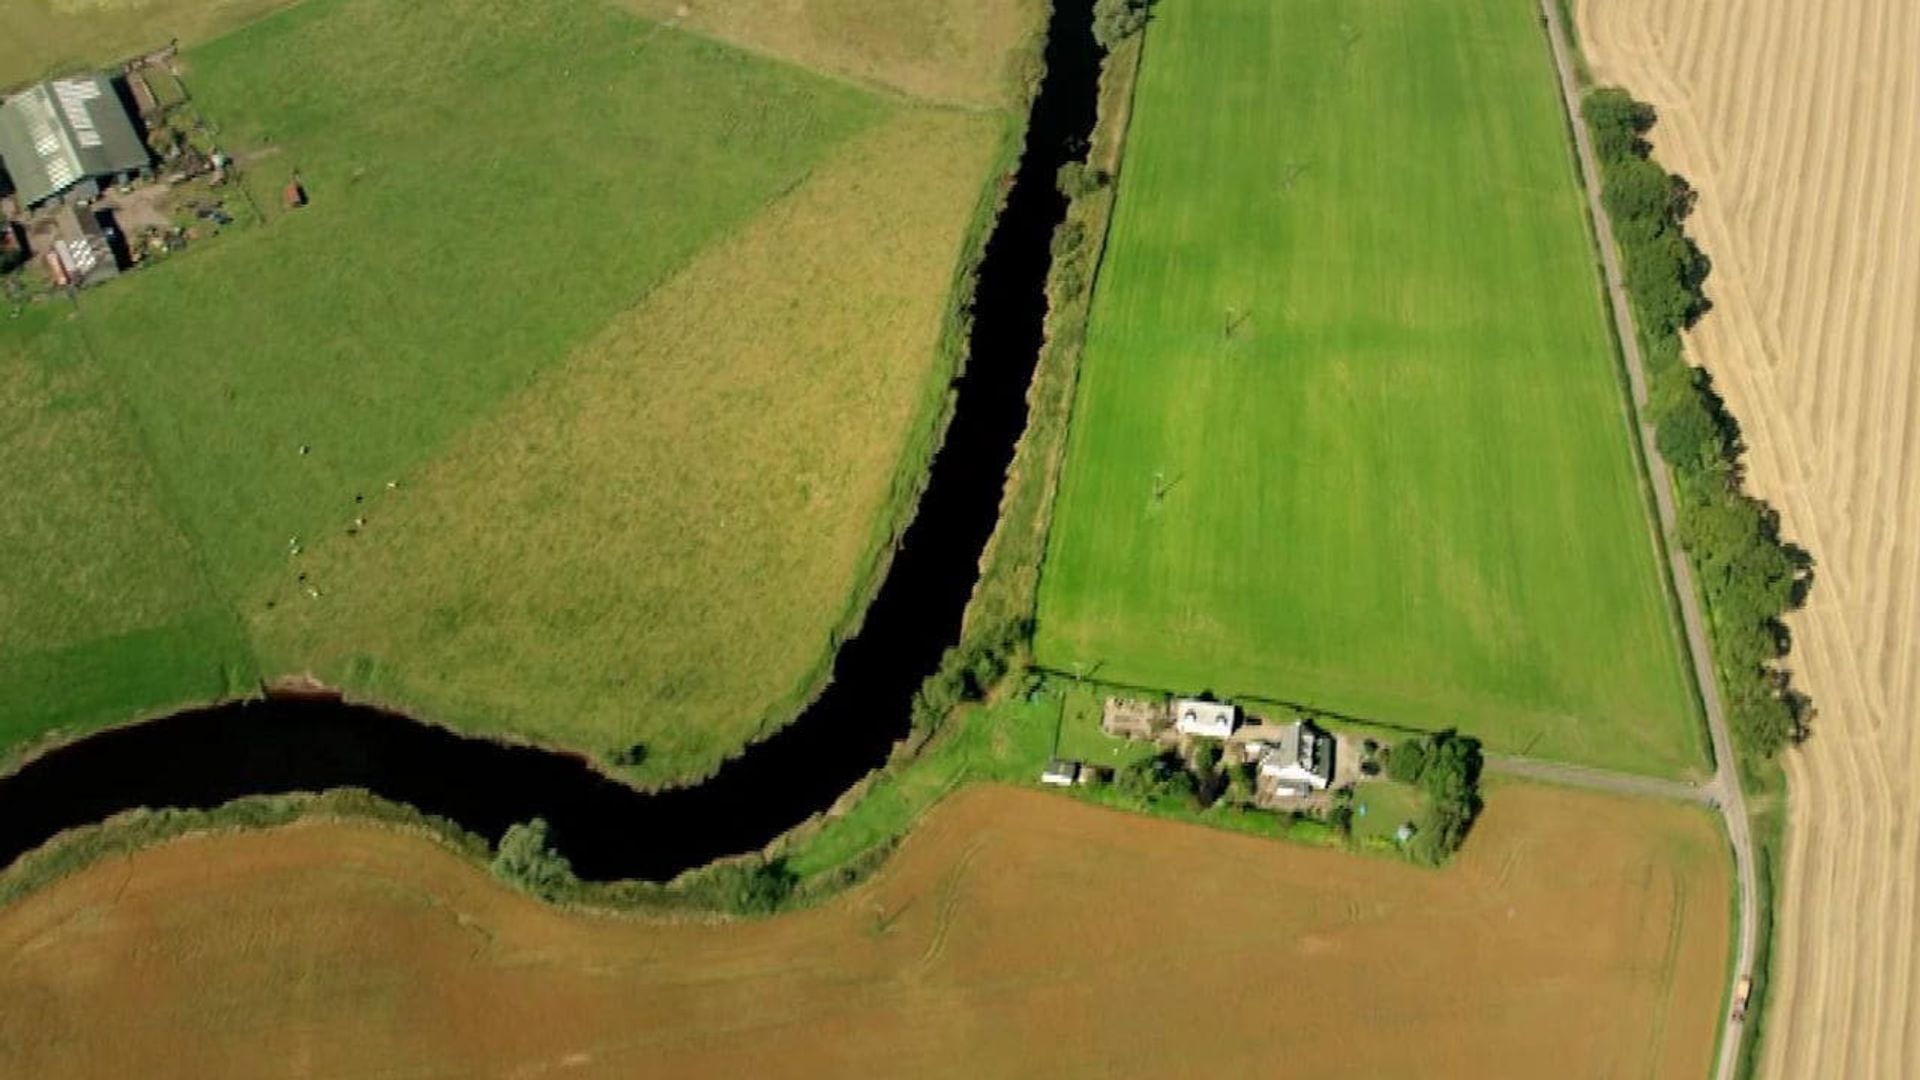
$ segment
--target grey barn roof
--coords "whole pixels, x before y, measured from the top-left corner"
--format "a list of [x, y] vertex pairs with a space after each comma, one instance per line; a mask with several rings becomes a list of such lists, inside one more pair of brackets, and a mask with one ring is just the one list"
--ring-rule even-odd
[[35, 85], [0, 103], [0, 156], [24, 204], [33, 205], [46, 201], [85, 179], [109, 177], [137, 171], [149, 164], [149, 157], [109, 80], [100, 74], [80, 74]]

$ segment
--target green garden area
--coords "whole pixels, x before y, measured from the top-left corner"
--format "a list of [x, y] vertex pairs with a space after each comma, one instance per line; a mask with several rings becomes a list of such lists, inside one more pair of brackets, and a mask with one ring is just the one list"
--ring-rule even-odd
[[[525, 6], [500, 0], [307, 0], [182, 50], [181, 72], [266, 220], [119, 281], [0, 320], [0, 459], [10, 484], [0, 531], [1, 758], [54, 728], [69, 733], [255, 689], [261, 679], [302, 674], [452, 726], [509, 733], [607, 756], [645, 746], [642, 780], [699, 775], [798, 708], [857, 613], [942, 420], [963, 265], [1018, 118], [1012, 110], [925, 105], [643, 19], [599, 0]], [[63, 42], [86, 40], [62, 15], [34, 23]], [[283, 208], [281, 189], [297, 175], [311, 204]], [[12, 79], [39, 74], [35, 64], [0, 51]], [[121, 39], [119, 13], [100, 21], [101, 41]]]
[[1051, 670], [1167, 690], [1283, 700], [1335, 714], [1482, 736], [1488, 749], [1670, 776], [1700, 772], [1704, 740], [1646, 505], [1568, 142], [1536, 9], [1524, 0], [1301, 0], [1187, 0], [1159, 5], [1149, 26], [1115, 216], [1097, 286], [1038, 608], [1035, 656]]

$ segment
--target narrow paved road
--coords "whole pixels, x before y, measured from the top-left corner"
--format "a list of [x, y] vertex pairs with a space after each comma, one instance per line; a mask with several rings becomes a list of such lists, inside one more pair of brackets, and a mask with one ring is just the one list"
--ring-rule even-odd
[[[1612, 312], [1631, 387], [1636, 427], [1653, 489], [1664, 549], [1670, 565], [1696, 678], [1706, 712], [1716, 766], [1716, 776], [1704, 789], [1720, 810], [1734, 851], [1739, 899], [1739, 926], [1732, 977], [1737, 979], [1751, 972], [1756, 944], [1756, 875], [1749, 824], [1728, 728], [1711, 661], [1711, 652], [1690, 567], [1675, 541], [1677, 534], [1671, 481], [1656, 446], [1655, 433], [1645, 418], [1648, 396], [1641, 352], [1620, 270], [1614, 238], [1600, 198], [1598, 168], [1589, 133], [1580, 113], [1580, 94], [1558, 0], [1541, 0], [1540, 4], [1581, 169], [1591, 218], [1596, 232]], [[1741, 1024], [1729, 1013], [1724, 1019], [1714, 1076], [1719, 1080], [1732, 1080], [1740, 1057]]]

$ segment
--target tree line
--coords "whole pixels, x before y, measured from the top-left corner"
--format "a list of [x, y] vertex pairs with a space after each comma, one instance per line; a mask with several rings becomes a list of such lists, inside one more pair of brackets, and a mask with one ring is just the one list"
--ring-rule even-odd
[[1694, 207], [1695, 189], [1654, 162], [1646, 136], [1656, 121], [1655, 109], [1615, 87], [1590, 91], [1582, 106], [1599, 161], [1603, 200], [1615, 233], [1647, 367], [1651, 416], [1660, 453], [1671, 467], [1676, 489], [1679, 542], [1690, 558], [1705, 599], [1720, 683], [1734, 736], [1742, 753], [1765, 759], [1806, 735], [1812, 709], [1781, 666], [1791, 644], [1782, 616], [1802, 603], [1812, 580], [1812, 556], [1781, 537], [1777, 512], [1745, 492], [1741, 434], [1706, 371], [1685, 361], [1680, 335], [1711, 307], [1703, 288], [1710, 260], [1684, 232], [1683, 223]]
[[1390, 779], [1420, 788], [1428, 796], [1428, 810], [1408, 845], [1410, 853], [1428, 864], [1438, 864], [1460, 847], [1483, 805], [1478, 787], [1483, 766], [1481, 743], [1476, 739], [1447, 730], [1424, 736], [1408, 738], [1395, 745], [1387, 756], [1387, 773]]

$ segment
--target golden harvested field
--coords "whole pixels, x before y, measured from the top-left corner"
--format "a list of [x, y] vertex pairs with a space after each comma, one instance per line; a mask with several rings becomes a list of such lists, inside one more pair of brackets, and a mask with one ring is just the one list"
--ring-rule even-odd
[[897, 0], [618, 0], [642, 14], [814, 68], [928, 100], [975, 106], [1005, 105], [1015, 88], [1020, 61], [1017, 47], [1031, 28], [1043, 20], [1043, 0], [980, 3], [976, 0], [924, 0], [907, 4]]
[[1691, 179], [1701, 196], [1690, 228], [1715, 264], [1706, 288], [1716, 307], [1688, 339], [1693, 358], [1709, 368], [1746, 433], [1753, 491], [1781, 509], [1785, 533], [1815, 553], [1817, 580], [1807, 609], [1791, 619], [1796, 677], [1818, 706], [1811, 741], [1786, 759], [1791, 799], [1764, 1065], [1775, 1077], [1911, 1075], [1920, 1054], [1920, 788], [1920, 742], [1914, 724], [1920, 700], [1920, 290], [1920, 7], [1908, 0], [1582, 0], [1579, 13], [1584, 47], [1597, 80], [1625, 85], [1661, 111], [1653, 139], [1660, 161]]
[[558, 913], [501, 888], [476, 869], [415, 838], [358, 825], [323, 824], [178, 842], [92, 868], [0, 913], [0, 1074], [38, 1077], [432, 1075], [1272, 1075], [1278, 1058], [1320, 1076], [1700, 1076], [1707, 1070], [1727, 948], [1728, 866], [1711, 820], [1695, 807], [1503, 784], [1461, 860], [1446, 872], [1212, 832], [1005, 787], [970, 787], [939, 807], [876, 879], [819, 909], [754, 924], [659, 924]]

